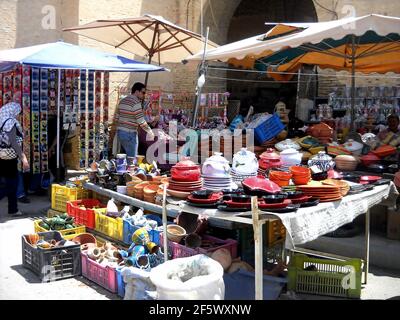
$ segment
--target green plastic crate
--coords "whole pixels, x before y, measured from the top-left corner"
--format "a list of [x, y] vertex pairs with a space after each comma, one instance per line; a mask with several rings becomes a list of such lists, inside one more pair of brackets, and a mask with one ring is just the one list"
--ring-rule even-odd
[[[362, 259], [350, 259], [342, 261], [309, 257], [302, 254], [294, 254], [291, 258], [288, 270], [288, 290], [302, 293], [349, 298], [360, 298], [361, 294]], [[351, 273], [352, 268], [354, 272], [352, 277]], [[346, 280], [351, 282], [343, 284]], [[307, 268], [312, 270], [305, 270]]]

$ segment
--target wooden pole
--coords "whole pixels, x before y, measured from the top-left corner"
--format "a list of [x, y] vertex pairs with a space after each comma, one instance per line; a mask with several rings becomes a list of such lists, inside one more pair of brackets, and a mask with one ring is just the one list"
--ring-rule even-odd
[[258, 201], [258, 197], [252, 197], [252, 213], [253, 223], [255, 251], [255, 300], [263, 300], [263, 243], [262, 224], [259, 219]]
[[162, 211], [163, 231], [163, 241], [164, 253], [164, 257], [165, 261], [168, 261], [168, 248], [167, 229], [167, 217], [166, 198], [166, 186], [164, 183], [163, 188], [163, 199], [162, 206], [163, 210]]

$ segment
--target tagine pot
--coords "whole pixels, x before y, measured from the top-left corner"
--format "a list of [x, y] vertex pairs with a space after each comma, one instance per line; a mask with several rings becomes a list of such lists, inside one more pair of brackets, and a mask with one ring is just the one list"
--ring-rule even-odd
[[171, 174], [172, 180], [184, 182], [188, 182], [199, 181], [201, 178], [201, 173], [200, 166], [196, 164], [188, 158], [185, 159], [179, 162], [174, 166], [173, 166], [171, 170]]
[[230, 168], [229, 161], [225, 159], [222, 155], [222, 153], [215, 152], [214, 155], [207, 159], [204, 163], [202, 167], [202, 173], [204, 176], [211, 177], [216, 177], [221, 178], [230, 177]]

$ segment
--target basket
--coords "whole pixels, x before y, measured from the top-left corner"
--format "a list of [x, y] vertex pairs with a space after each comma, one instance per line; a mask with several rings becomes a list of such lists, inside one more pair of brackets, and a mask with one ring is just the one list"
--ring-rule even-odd
[[[288, 271], [288, 290], [303, 293], [350, 298], [360, 298], [361, 294], [361, 281], [362, 263], [361, 259], [349, 259], [342, 261], [309, 257], [303, 254], [294, 254], [291, 259]], [[352, 277], [351, 271], [355, 272], [353, 281], [354, 287], [347, 289], [342, 283], [348, 278]], [[313, 270], [308, 271], [304, 269], [312, 267]]]
[[[63, 238], [67, 240], [71, 240], [78, 235], [84, 233], [86, 233], [86, 227], [84, 226], [78, 226], [78, 227], [71, 229], [61, 230], [57, 230]], [[37, 232], [47, 232], [49, 231], [45, 229], [40, 226], [39, 223], [43, 220], [35, 220], [34, 223], [34, 231]]]
[[[106, 206], [102, 204], [99, 200], [93, 199], [83, 199], [85, 200], [69, 201], [67, 204], [67, 211], [68, 215], [74, 217], [76, 223], [82, 224], [91, 229], [95, 229], [95, 213], [93, 208], [96, 207], [105, 208]], [[79, 207], [84, 205], [85, 209]]]
[[[36, 248], [31, 245], [27, 240], [25, 234], [22, 237], [22, 258], [23, 266], [36, 274], [42, 281], [46, 282], [69, 278], [80, 275], [81, 273], [80, 244], [64, 247], [48, 249]], [[39, 233], [39, 237], [47, 241], [54, 239], [58, 241], [63, 239], [60, 233], [56, 231]]]
[[102, 287], [106, 289], [112, 293], [116, 293], [118, 290], [118, 285], [117, 281], [116, 268], [108, 266], [103, 266], [97, 262], [89, 258], [86, 253], [82, 252], [81, 254], [82, 268], [82, 276], [96, 283]]
[[255, 137], [260, 144], [262, 144], [267, 141], [270, 140], [276, 136], [282, 131], [283, 131], [285, 127], [283, 123], [281, 121], [279, 115], [275, 114], [273, 116], [268, 119], [256, 128], [254, 129], [255, 135]]
[[119, 241], [123, 241], [123, 220], [120, 218], [114, 218], [106, 216], [107, 209], [94, 209], [95, 215], [95, 230], [111, 238]]
[[[133, 233], [142, 227], [135, 226], [129, 221], [124, 219], [123, 222], [123, 242], [128, 245], [131, 245], [132, 241], [132, 237]], [[156, 243], [158, 246], [160, 243], [160, 233], [162, 232], [155, 230], [152, 230], [148, 231], [150, 237], [150, 241]]]
[[[233, 259], [237, 257], [237, 245], [238, 245], [237, 241], [231, 239], [223, 240], [210, 236], [206, 235], [202, 237], [203, 240], [207, 240], [221, 245], [208, 249], [200, 248], [193, 249], [177, 243], [176, 242], [168, 241], [168, 246], [169, 254], [171, 254], [173, 259], [179, 258], [188, 257], [200, 254], [204, 254], [206, 255], [215, 251], [219, 249], [225, 249], [229, 250]], [[161, 232], [160, 237], [161, 245], [163, 242], [163, 234]]]
[[52, 197], [51, 208], [55, 210], [60, 211], [64, 213], [67, 211], [67, 202], [76, 200], [87, 199], [91, 197], [91, 192], [85, 189], [81, 188], [72, 188], [56, 184], [52, 184]]

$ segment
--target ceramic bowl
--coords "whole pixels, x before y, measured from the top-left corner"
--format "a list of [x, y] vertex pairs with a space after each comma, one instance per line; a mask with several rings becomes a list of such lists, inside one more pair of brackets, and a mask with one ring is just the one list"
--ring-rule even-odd
[[287, 200], [288, 195], [286, 194], [277, 194], [275, 195], [267, 195], [262, 197], [265, 203], [282, 203], [286, 198]]
[[167, 236], [169, 240], [177, 243], [181, 242], [181, 241], [186, 235], [186, 230], [180, 226], [171, 224], [172, 225], [167, 225]]
[[313, 180], [317, 181], [321, 181], [327, 179], [328, 177], [328, 172], [322, 172], [318, 173], [314, 173], [311, 175], [312, 179]]
[[247, 203], [251, 202], [251, 197], [248, 195], [235, 194], [231, 194], [230, 197], [233, 200], [231, 201], [242, 203]]
[[214, 192], [210, 190], [200, 190], [192, 192], [192, 196], [197, 199], [208, 199]]

